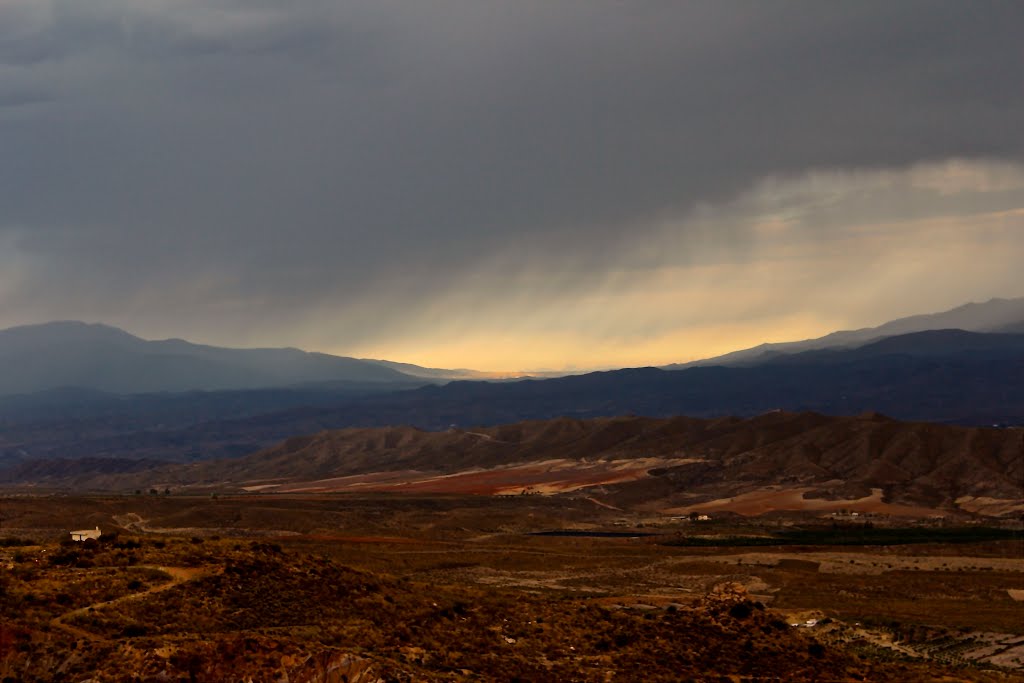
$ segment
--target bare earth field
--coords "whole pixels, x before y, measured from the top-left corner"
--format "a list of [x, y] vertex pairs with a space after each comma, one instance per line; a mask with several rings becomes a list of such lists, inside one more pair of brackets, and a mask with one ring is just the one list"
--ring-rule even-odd
[[[0, 630], [0, 674], [10, 680], [249, 680], [330, 681], [445, 680], [803, 680], [1024, 681], [1024, 547], [1019, 530], [925, 527], [860, 530], [848, 514], [838, 522], [827, 505], [812, 514], [742, 518], [734, 515], [701, 522], [615, 509], [591, 493], [585, 496], [321, 495], [306, 493], [203, 497], [138, 495], [97, 497], [25, 496], [0, 498], [0, 539], [19, 539], [0, 549], [2, 616]], [[106, 534], [101, 542], [62, 545], [69, 529], [98, 527]], [[856, 509], [875, 509], [872, 496]]]
[[293, 483], [263, 483], [240, 487], [249, 492], [298, 493], [391, 492], [429, 494], [511, 495], [526, 493], [552, 494], [569, 492], [596, 486], [611, 485], [647, 479], [649, 470], [661, 467], [675, 467], [700, 461], [695, 459], [675, 458], [637, 458], [628, 460], [584, 462], [566, 459], [555, 459], [538, 462], [520, 463], [488, 469], [476, 468], [466, 471], [444, 474], [405, 470], [354, 475]]
[[938, 514], [937, 510], [921, 506], [903, 505], [884, 502], [882, 488], [873, 488], [870, 495], [859, 498], [841, 499], [810, 498], [806, 495], [814, 491], [813, 487], [795, 487], [771, 486], [732, 497], [697, 503], [679, 508], [666, 508], [664, 512], [679, 514], [690, 511], [709, 512], [731, 512], [745, 516], [755, 516], [778, 511], [813, 512], [837, 512], [841, 510], [899, 517], [920, 518]]
[[7, 490], [33, 493], [43, 490], [122, 493], [170, 490], [177, 495], [300, 494], [399, 494], [415, 496], [540, 494], [558, 496], [588, 495], [595, 505], [648, 511], [654, 518], [700, 512], [753, 517], [776, 513], [823, 514], [843, 512], [912, 519], [940, 516], [955, 522], [1019, 520], [1024, 507], [1024, 433], [1016, 429], [974, 428], [897, 421], [872, 413], [845, 417], [775, 411], [748, 418], [634, 417], [540, 420], [467, 430], [455, 428], [434, 432], [407, 427], [351, 428], [292, 437], [272, 447], [242, 457], [159, 464], [97, 456], [64, 460], [32, 460], [0, 473]]

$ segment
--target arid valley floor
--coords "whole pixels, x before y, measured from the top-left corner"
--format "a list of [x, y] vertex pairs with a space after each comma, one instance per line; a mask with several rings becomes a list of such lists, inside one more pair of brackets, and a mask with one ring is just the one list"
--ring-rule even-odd
[[[921, 521], [861, 513], [770, 513], [755, 517], [711, 513], [710, 520], [618, 510], [593, 493], [498, 496], [362, 494], [134, 495], [81, 497], [15, 494], [1, 498], [0, 679], [16, 681], [344, 681], [491, 680], [552, 681], [805, 680], [994, 681], [1024, 680], [1024, 554], [1019, 523]], [[98, 527], [105, 534], [97, 541], [70, 543], [68, 531]]]

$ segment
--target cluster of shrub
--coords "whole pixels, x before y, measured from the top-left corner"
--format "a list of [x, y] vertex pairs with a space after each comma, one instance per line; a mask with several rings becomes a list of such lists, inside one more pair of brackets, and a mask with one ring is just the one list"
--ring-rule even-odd
[[1020, 540], [1024, 535], [1021, 531], [1008, 528], [975, 526], [967, 527], [876, 527], [870, 521], [862, 524], [834, 524], [830, 526], [801, 528], [776, 532], [770, 535], [746, 536], [742, 535], [702, 536], [680, 536], [664, 541], [663, 545], [693, 547], [800, 546], [854, 546], [877, 545], [882, 546], [939, 543], [973, 543], [991, 541]]
[[83, 541], [66, 540], [61, 543], [58, 550], [48, 556], [49, 564], [55, 566], [66, 566], [78, 568], [89, 568], [95, 566], [131, 566], [139, 563], [139, 557], [134, 551], [143, 547], [143, 541], [131, 539], [120, 541], [117, 533], [104, 533], [97, 539], [87, 539]]
[[6, 537], [1, 539], [0, 540], [0, 547], [4, 547], [8, 548], [15, 547], [23, 547], [35, 545], [37, 543], [31, 539], [14, 537]]

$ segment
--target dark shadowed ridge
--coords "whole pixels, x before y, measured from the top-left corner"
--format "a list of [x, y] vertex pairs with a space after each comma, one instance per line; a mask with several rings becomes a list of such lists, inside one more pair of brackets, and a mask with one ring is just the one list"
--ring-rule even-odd
[[[408, 425], [431, 431], [559, 417], [585, 418], [622, 415], [714, 417], [724, 415], [751, 416], [778, 409], [851, 416], [874, 410], [901, 419], [972, 425], [1024, 425], [1024, 335], [991, 335], [948, 330], [893, 337], [857, 349], [805, 352], [751, 367], [698, 367], [677, 371], [637, 368], [553, 379], [512, 382], [458, 382], [403, 391], [337, 395], [266, 397], [252, 403], [239, 394], [229, 400], [242, 402], [237, 414], [223, 409], [217, 395], [203, 395], [212, 419], [191, 408], [204, 404], [186, 396], [163, 403], [148, 399], [137, 406], [152, 410], [144, 416], [123, 405], [124, 412], [83, 419], [59, 417], [30, 424], [13, 422], [0, 431], [0, 461], [11, 465], [29, 459], [52, 457], [102, 457], [191, 461], [245, 455], [292, 436], [339, 428]], [[162, 410], [182, 415], [157, 425]]]
[[417, 379], [391, 368], [355, 359], [292, 349], [231, 349], [195, 344], [178, 339], [147, 341], [110, 326], [67, 321], [0, 330], [0, 365], [5, 369], [0, 378], [0, 395], [37, 392], [66, 387], [123, 394], [131, 393], [203, 390], [248, 389], [337, 381], [380, 382], [409, 382]]
[[438, 380], [473, 379], [484, 379], [488, 378], [488, 373], [467, 368], [449, 369], [423, 367], [408, 363], [374, 359], [359, 359], [365, 362], [380, 365], [413, 377]]
[[822, 349], [844, 349], [855, 348], [883, 338], [931, 330], [955, 329], [978, 332], [1024, 333], [1024, 297], [1011, 299], [995, 298], [983, 303], [968, 303], [941, 313], [917, 315], [890, 321], [880, 326], [847, 331], [837, 331], [816, 339], [779, 343], [769, 343], [707, 359], [686, 363], [667, 365], [663, 369], [674, 370], [697, 366], [718, 365], [743, 365], [769, 362], [782, 355]]
[[[661, 500], [667, 507], [684, 500], [721, 499], [768, 487], [801, 487], [815, 491], [811, 498], [858, 499], [881, 489], [884, 502], [952, 510], [959, 504], [981, 498], [1005, 501], [1012, 508], [1024, 495], [1020, 490], [1022, 430], [975, 428], [898, 421], [873, 412], [851, 418], [775, 411], [754, 417], [705, 419], [678, 417], [662, 419], [631, 417], [530, 421], [487, 428], [430, 432], [407, 427], [356, 428], [291, 438], [276, 446], [244, 458], [147, 469], [136, 462], [122, 471], [101, 460], [27, 464], [7, 478], [41, 484], [125, 490], [158, 486], [234, 489], [267, 483], [274, 487], [298, 486], [296, 490], [343, 490], [351, 483], [336, 479], [390, 473], [394, 477], [444, 475], [474, 479], [487, 470], [504, 472], [504, 482], [514, 486], [517, 468], [534, 462], [549, 470], [557, 462], [555, 479], [573, 480], [600, 463], [640, 461], [650, 469], [619, 483], [603, 484], [602, 493], [634, 502]], [[371, 491], [378, 478], [357, 484], [358, 490]], [[443, 492], [445, 483], [431, 485]]]

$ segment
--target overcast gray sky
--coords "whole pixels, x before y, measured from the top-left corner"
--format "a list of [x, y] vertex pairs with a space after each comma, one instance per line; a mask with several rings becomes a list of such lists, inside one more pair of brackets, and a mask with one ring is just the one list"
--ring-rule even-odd
[[1024, 296], [1024, 4], [1017, 2], [793, 2], [537, 0], [293, 0], [0, 0], [0, 327], [58, 319], [100, 320], [150, 338], [176, 336], [229, 346], [284, 345], [438, 365], [507, 369], [615, 366], [681, 361], [759, 343], [805, 337], [996, 296]]

